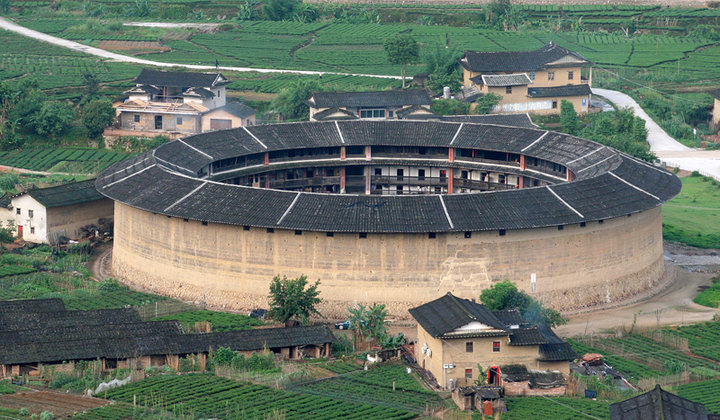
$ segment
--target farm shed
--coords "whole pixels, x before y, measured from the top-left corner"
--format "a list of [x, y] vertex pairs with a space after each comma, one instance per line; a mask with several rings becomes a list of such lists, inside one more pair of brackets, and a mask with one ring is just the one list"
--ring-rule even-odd
[[660, 385], [656, 385], [654, 389], [638, 396], [610, 405], [610, 420], [633, 420], [637, 419], [650, 420], [683, 420], [687, 419], [702, 420], [706, 420], [720, 418], [718, 415], [708, 414], [706, 407], [700, 403], [694, 402], [663, 390]]
[[330, 345], [334, 339], [331, 331], [325, 326], [313, 326], [290, 328], [274, 328], [202, 334], [186, 334], [178, 321], [143, 322], [135, 309], [111, 309], [84, 311], [66, 311], [59, 298], [50, 300], [12, 301], [0, 302], [0, 376], [30, 373], [39, 370], [40, 364], [61, 365], [71, 368], [74, 362], [82, 360], [101, 360], [104, 368], [141, 368], [166, 364], [177, 369], [179, 357], [192, 354], [197, 355], [203, 364], [209, 352], [220, 347], [228, 347], [234, 350], [249, 353], [267, 349], [290, 358], [315, 357], [327, 356], [330, 352]]
[[15, 232], [17, 236], [29, 242], [48, 243], [55, 244], [62, 237], [77, 239], [81, 234], [80, 230], [83, 226], [98, 224], [100, 219], [113, 220], [113, 202], [98, 193], [94, 186], [95, 178], [85, 181], [70, 183], [48, 188], [34, 189], [11, 197], [11, 209], [10, 214], [15, 227]]

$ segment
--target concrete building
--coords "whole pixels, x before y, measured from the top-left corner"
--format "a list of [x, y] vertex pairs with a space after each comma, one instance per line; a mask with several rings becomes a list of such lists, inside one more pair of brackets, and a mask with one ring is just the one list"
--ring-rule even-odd
[[310, 108], [310, 121], [352, 120], [357, 119], [394, 119], [421, 118], [435, 115], [430, 109], [432, 101], [425, 89], [409, 89], [407, 90], [373, 91], [367, 92], [314, 92], [306, 102]]
[[117, 164], [98, 176], [97, 190], [115, 201], [114, 269], [117, 278], [178, 298], [194, 300], [203, 295], [209, 304], [246, 310], [267, 306], [267, 286], [277, 273], [321, 279], [322, 314], [340, 316], [357, 303], [385, 303], [393, 315], [407, 318], [407, 309], [428, 302], [447, 290], [462, 298], [475, 297], [495, 281], [508, 279], [555, 309], [568, 310], [614, 302], [652, 288], [664, 274], [661, 204], [675, 196], [682, 186], [677, 176], [592, 141], [546, 130], [460, 122], [361, 120], [264, 125], [191, 136]]
[[488, 384], [501, 386], [502, 365], [525, 365], [528, 369], [557, 371], [569, 375], [569, 362], [578, 356], [568, 344], [559, 338], [547, 327], [530, 324], [521, 317], [518, 311], [490, 311], [483, 305], [448, 294], [408, 311], [418, 323], [417, 359], [420, 366], [432, 373], [443, 388], [447, 389], [474, 384], [479, 375], [478, 364], [488, 374]]
[[551, 43], [535, 51], [513, 52], [480, 52], [468, 51], [460, 61], [464, 73], [463, 90], [459, 97], [468, 101], [474, 101], [483, 95], [494, 94], [502, 97], [495, 110], [501, 113], [523, 113], [528, 112], [542, 114], [560, 113], [560, 101], [566, 100], [572, 103], [578, 113], [588, 113], [591, 93], [592, 71], [591, 63], [580, 55]]
[[251, 126], [255, 124], [255, 110], [238, 102], [227, 102], [226, 85], [231, 82], [219, 73], [199, 73], [163, 71], [144, 69], [135, 81], [136, 86], [124, 93], [129, 96], [125, 101], [114, 104], [118, 120], [118, 129], [134, 131], [144, 135], [155, 135], [160, 133], [179, 134], [194, 134], [215, 130]]
[[[0, 210], [0, 217], [4, 214], [7, 219], [2, 221], [6, 227], [11, 220], [17, 237], [29, 242], [44, 243], [56, 243], [62, 237], [73, 239], [78, 238], [81, 233], [80, 228], [89, 225], [98, 225], [99, 219], [112, 220], [113, 216], [113, 202], [97, 192], [94, 186], [95, 179], [85, 181], [65, 184], [54, 187], [30, 190], [10, 198], [10, 206], [4, 206], [5, 210]], [[0, 199], [0, 205], [4, 201]]]
[[709, 92], [714, 97], [713, 106], [713, 110], [712, 115], [711, 128], [716, 131], [720, 131], [720, 89]]

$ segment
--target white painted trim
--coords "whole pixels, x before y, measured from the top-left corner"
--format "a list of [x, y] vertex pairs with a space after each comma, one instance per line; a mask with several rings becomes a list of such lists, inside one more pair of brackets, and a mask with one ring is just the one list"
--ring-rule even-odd
[[606, 148], [606, 146], [603, 146], [599, 148], [588, 153], [587, 154], [566, 163], [566, 166], [575, 162], [586, 158], [597, 152]]
[[188, 198], [196, 192], [207, 184], [207, 182], [203, 182], [203, 183], [172, 204], [163, 210], [166, 212], [181, 202]]
[[639, 191], [647, 195], [652, 197], [661, 202], [663, 201], [658, 197], [634, 185], [620, 177], [613, 173], [613, 172], [609, 171], [608, 173], [622, 182]]
[[525, 152], [528, 149], [537, 143], [545, 137], [549, 132], [550, 131], [547, 131], [544, 133], [537, 139], [521, 150], [521, 152]]
[[571, 206], [564, 200], [555, 192], [548, 186], [545, 187], [560, 201], [567, 207], [574, 212], [579, 216], [583, 219], [584, 217], [581, 213]]
[[[127, 166], [122, 169], [102, 177], [104, 179], [106, 179], [129, 169], [142, 163], [146, 163], [147, 157], [146, 157], [141, 160], [129, 166]], [[154, 151], [153, 154], [154, 156]]]
[[153, 164], [141, 170], [130, 175], [124, 177], [118, 180], [112, 182], [103, 186], [103, 189], [107, 188], [113, 185], [126, 180], [147, 170], [155, 166], [155, 164]]
[[334, 123], [335, 125], [341, 140], [341, 143], [344, 144], [345, 144], [344, 137], [342, 134], [342, 133], [339, 126], [338, 121], [334, 121]]
[[293, 200], [281, 217], [277, 222], [276, 225], [280, 225], [280, 224], [283, 220], [289, 213], [296, 203], [299, 198], [301, 194], [301, 193], [298, 192]]
[[445, 214], [447, 220], [449, 224], [451, 229], [454, 229], [454, 225], [452, 220], [450, 216], [445, 203], [442, 195], [438, 195], [439, 198]]
[[268, 147], [262, 142], [252, 133], [249, 131], [247, 127], [243, 126], [242, 128], [257, 142], [265, 149], [268, 149]]
[[179, 139], [175, 140], [179, 142], [182, 144], [207, 157], [211, 159], [215, 159], [210, 155], [206, 153], [199, 149], [198, 149], [191, 145], [185, 142], [181, 139]]
[[461, 123], [451, 141], [449, 144], [450, 145], [452, 145], [458, 136], [460, 132], [463, 127], [464, 123]]
[[602, 163], [618, 155], [612, 155], [608, 157], [591, 165], [577, 171], [577, 173], [579, 173], [589, 169]]

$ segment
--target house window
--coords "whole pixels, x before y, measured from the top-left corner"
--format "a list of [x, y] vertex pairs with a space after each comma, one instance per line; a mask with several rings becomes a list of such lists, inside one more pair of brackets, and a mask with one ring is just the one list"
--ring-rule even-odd
[[385, 116], [385, 110], [383, 109], [362, 109], [364, 110], [360, 110], [360, 118], [384, 118]]
[[375, 168], [374, 171], [374, 175], [377, 176], [382, 176], [382, 169], [380, 168]]
[[30, 233], [33, 234], [35, 233], [35, 227], [30, 227]]
[[389, 110], [388, 112], [388, 116], [389, 118], [393, 118], [394, 116], [394, 114], [392, 110]]
[[177, 117], [176, 122], [177, 125], [182, 125], [183, 121], [182, 117]]
[[367, 233], [365, 232], [360, 232], [359, 234], [359, 238], [367, 238]]
[[529, 78], [533, 81], [535, 80], [536, 74], [535, 72], [529, 72], [528, 74]]
[[512, 92], [512, 86], [506, 86], [506, 94], [511, 94]]
[[493, 341], [493, 352], [500, 352], [500, 341]]
[[473, 375], [472, 372], [472, 368], [468, 369], [465, 369], [465, 379], [467, 380], [471, 380]]
[[464, 232], [464, 237], [469, 239], [470, 238], [472, 237], [472, 233], [471, 231], [468, 231]]
[[425, 180], [425, 170], [423, 169], [419, 169], [418, 172], [418, 180]]
[[33, 218], [34, 212], [33, 210], [28, 210], [28, 216], [29, 218]]
[[471, 353], [473, 352], [473, 342], [466, 342], [466, 352]]
[[547, 76], [548, 76], [548, 80], [550, 81], [554, 80], [554, 72], [552, 71], [548, 71]]
[[140, 115], [138, 114], [136, 114], [132, 117], [134, 118], [134, 122], [136, 123], [140, 122]]
[[552, 109], [557, 109], [558, 105], [557, 101], [552, 101]]
[[431, 239], [435, 239], [436, 237], [436, 232], [429, 232], [428, 234], [428, 238]]
[[568, 80], [573, 80], [574, 78], [574, 73], [573, 71], [569, 71], [568, 74]]
[[16, 213], [17, 215], [21, 215], [21, 208], [17, 208], [16, 211]]

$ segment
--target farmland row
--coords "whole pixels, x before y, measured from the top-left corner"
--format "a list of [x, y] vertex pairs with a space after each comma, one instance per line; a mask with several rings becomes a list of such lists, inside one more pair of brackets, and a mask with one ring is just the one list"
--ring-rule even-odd
[[104, 149], [76, 148], [41, 148], [39, 149], [17, 150], [0, 152], [0, 165], [3, 165], [41, 171], [54, 170], [59, 172], [90, 173], [96, 173], [105, 168], [130, 156], [126, 154]]

